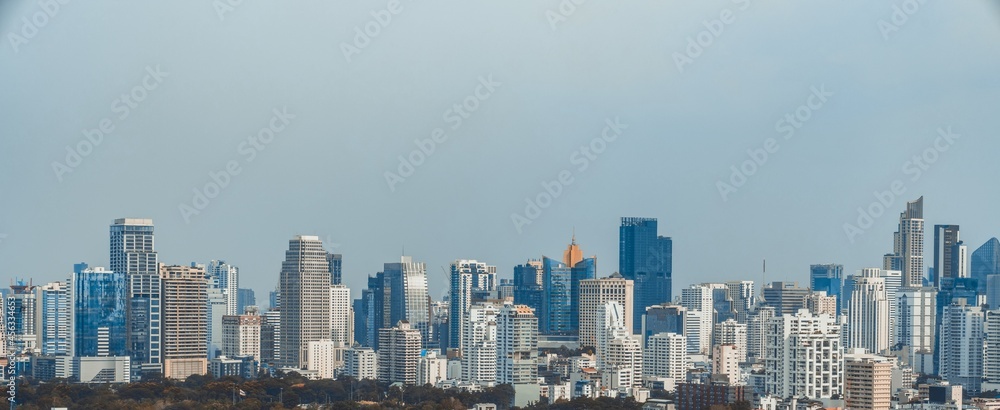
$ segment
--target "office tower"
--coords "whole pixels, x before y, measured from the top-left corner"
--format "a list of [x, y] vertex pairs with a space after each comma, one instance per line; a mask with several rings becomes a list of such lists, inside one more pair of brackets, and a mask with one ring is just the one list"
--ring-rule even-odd
[[317, 236], [309, 236], [299, 235], [290, 240], [280, 274], [280, 314], [281, 330], [280, 334], [281, 356], [280, 364], [285, 367], [304, 368], [307, 364], [308, 342], [330, 338], [331, 327], [330, 320], [330, 282], [328, 264], [322, 242]]
[[[657, 235], [657, 218], [647, 218], [621, 217], [619, 252], [619, 271], [625, 278], [634, 281], [636, 291], [633, 312], [644, 312], [646, 307], [671, 302], [672, 298], [672, 238]], [[637, 315], [633, 320], [633, 333], [641, 329], [641, 318]]]
[[496, 299], [501, 301], [505, 300], [509, 300], [513, 301], [514, 293], [514, 287], [513, 280], [509, 279], [500, 279], [496, 290], [497, 295]]
[[281, 362], [282, 357], [281, 348], [281, 314], [280, 310], [268, 310], [263, 317], [263, 322], [261, 326], [261, 362], [264, 363], [276, 364]]
[[892, 396], [891, 386], [893, 365], [890, 359], [865, 352], [859, 349], [853, 349], [844, 354], [844, 398], [846, 402], [846, 408], [854, 410], [872, 410], [889, 409]]
[[497, 317], [498, 311], [497, 307], [491, 304], [477, 304], [469, 308], [464, 318], [460, 319], [462, 336], [460, 347], [462, 353], [461, 364], [463, 381], [488, 383], [496, 380], [497, 372]]
[[385, 315], [389, 321], [384, 326], [404, 320], [413, 328], [420, 332], [422, 339], [422, 343], [426, 343], [431, 339], [430, 328], [430, 309], [428, 291], [426, 267], [423, 262], [413, 262], [410, 256], [402, 256], [399, 263], [384, 263], [386, 306], [388, 311]]
[[711, 347], [711, 335], [712, 327], [711, 320], [708, 320], [705, 312], [697, 310], [687, 310], [685, 320], [685, 334], [688, 338], [688, 352], [692, 354], [709, 354]]
[[941, 347], [943, 330], [942, 323], [944, 316], [944, 309], [949, 305], [960, 302], [970, 306], [979, 306], [978, 284], [976, 280], [971, 278], [942, 278], [941, 286], [937, 291], [935, 304], [936, 308], [935, 316], [937, 333], [935, 335], [935, 346], [933, 350], [935, 370], [935, 374], [940, 374], [941, 370], [940, 365], [942, 361], [942, 351]]
[[955, 278], [960, 277], [954, 269], [955, 246], [960, 240], [960, 229], [958, 225], [934, 225], [934, 241], [933, 260], [931, 281], [935, 287], [940, 288], [942, 278]]
[[430, 350], [420, 357], [418, 361], [417, 378], [416, 385], [421, 386], [428, 384], [435, 385], [439, 382], [447, 379], [447, 374], [448, 360], [446, 356], [441, 356], [437, 350]]
[[848, 348], [865, 348], [868, 352], [880, 354], [889, 347], [889, 335], [890, 331], [889, 316], [889, 303], [886, 295], [884, 279], [880, 277], [880, 270], [876, 268], [865, 268], [855, 275], [855, 283], [848, 306], [848, 320], [847, 327], [848, 333], [847, 344]]
[[936, 306], [937, 290], [932, 287], [924, 287], [920, 288], [902, 288], [898, 295], [898, 307], [899, 317], [897, 342], [903, 352], [904, 358], [918, 373], [933, 374], [935, 366], [933, 361], [936, 329], [936, 314], [938, 310]]
[[813, 315], [826, 314], [833, 316], [836, 316], [840, 313], [837, 307], [838, 301], [836, 297], [830, 296], [827, 295], [826, 291], [812, 291], [806, 299], [806, 307]]
[[281, 301], [280, 294], [280, 284], [276, 287], [274, 291], [269, 291], [268, 294], [269, 306], [268, 304], [269, 310], [276, 310], [281, 307], [280, 299]]
[[237, 312], [245, 312], [246, 306], [257, 306], [254, 289], [250, 289], [240, 288], [237, 293]]
[[894, 234], [894, 240], [893, 253], [884, 255], [883, 270], [898, 270], [902, 272], [902, 287], [923, 287], [924, 263], [923, 256], [924, 244], [923, 196], [914, 201], [907, 202], [906, 208], [900, 215], [898, 230]]
[[183, 380], [192, 375], [206, 375], [208, 362], [206, 345], [207, 335], [207, 287], [206, 274], [204, 268], [161, 264], [160, 269], [162, 288], [162, 332], [164, 377]]
[[329, 339], [336, 343], [338, 347], [350, 346], [353, 342], [353, 323], [350, 294], [350, 289], [342, 284], [330, 285], [330, 317], [331, 331]]
[[335, 371], [342, 365], [342, 359], [338, 360], [338, 355], [342, 354], [343, 346], [339, 346], [338, 343], [327, 339], [322, 340], [308, 342], [308, 352], [307, 369], [316, 372], [318, 378], [323, 379], [333, 379], [335, 376]]
[[816, 399], [829, 398], [842, 395], [844, 377], [840, 327], [832, 316], [824, 315], [815, 316], [803, 309], [796, 314], [775, 317], [770, 320], [765, 333], [768, 343], [765, 352], [766, 392], [781, 397], [800, 396]]
[[841, 291], [843, 283], [843, 265], [835, 264], [816, 264], [810, 266], [810, 291], [815, 292], [825, 291], [827, 295], [836, 298], [837, 304], [836, 309], [837, 315], [841, 310]]
[[886, 298], [889, 303], [889, 321], [890, 333], [889, 340], [890, 346], [894, 346], [899, 342], [895, 339], [898, 332], [898, 294], [902, 288], [902, 272], [895, 270], [890, 270], [880, 269], [879, 276], [884, 280], [886, 293]]
[[631, 329], [633, 310], [633, 282], [624, 278], [617, 272], [606, 278], [584, 280], [580, 282], [579, 323], [579, 342], [581, 346], [596, 346], [596, 338], [599, 315], [603, 312], [605, 304], [610, 301], [618, 302], [624, 309], [623, 315], [625, 321]]
[[378, 360], [379, 355], [370, 347], [354, 347], [346, 350], [344, 354], [345, 365], [343, 374], [359, 380], [369, 379], [374, 380], [378, 378], [379, 365]]
[[394, 383], [402, 383], [406, 385], [414, 385], [416, 381], [417, 366], [421, 350], [421, 332], [417, 329], [412, 328], [407, 321], [399, 321], [395, 327], [380, 329], [379, 334], [378, 367], [377, 366], [378, 378], [381, 382]]
[[756, 302], [753, 281], [731, 281], [725, 283], [728, 298], [733, 301], [733, 304], [736, 311], [736, 320], [740, 323], [746, 324]]
[[327, 253], [327, 259], [329, 270], [331, 277], [331, 285], [338, 285], [342, 284], [342, 254], [333, 254]]
[[672, 378], [677, 382], [686, 380], [686, 376], [689, 365], [687, 350], [687, 339], [684, 335], [670, 332], [662, 332], [650, 336], [646, 342], [644, 349], [645, 354], [643, 362], [643, 375], [647, 377], [666, 378]]
[[207, 355], [208, 359], [212, 359], [222, 354], [222, 323], [223, 317], [228, 315], [228, 300], [224, 290], [209, 283], [206, 293], [207, 299], [207, 343], [208, 351]]
[[527, 306], [505, 303], [496, 316], [497, 330], [497, 383], [516, 385], [527, 384], [537, 384], [538, 368], [536, 361], [538, 354], [538, 320], [531, 308]]
[[262, 363], [261, 345], [263, 318], [259, 313], [256, 307], [251, 306], [241, 315], [227, 315], [222, 318], [222, 355], [229, 357], [252, 356], [257, 362]]
[[[128, 340], [126, 327], [128, 283], [124, 272], [113, 272], [100, 267], [75, 270], [70, 282], [73, 289], [73, 330], [74, 356], [82, 357], [105, 356], [128, 356], [127, 342]], [[107, 338], [99, 337], [107, 334]]]
[[798, 287], [797, 282], [773, 282], [763, 287], [761, 305], [774, 307], [776, 315], [793, 315], [797, 313], [799, 309], [806, 308], [806, 298], [809, 293], [808, 289]]
[[227, 263], [223, 260], [212, 260], [205, 268], [210, 287], [220, 289], [225, 296], [226, 302], [226, 310], [225, 315], [237, 315], [241, 313], [238, 309], [239, 269], [235, 266]]
[[729, 344], [722, 344], [713, 346], [712, 355], [712, 375], [722, 375], [726, 377], [729, 384], [734, 385], [740, 382], [740, 374], [739, 363], [741, 362], [737, 346]]
[[[704, 283], [706, 284], [692, 285], [688, 288], [682, 290], [681, 305], [687, 308], [689, 316], [696, 315], [699, 319], [697, 338], [697, 352], [705, 354], [710, 353], [712, 341], [712, 333], [715, 322], [715, 289], [725, 289], [724, 285]], [[688, 331], [692, 330], [689, 326]]]
[[355, 301], [355, 337], [358, 344], [378, 349], [378, 330], [385, 327], [384, 322], [385, 302], [384, 273], [380, 272], [367, 278], [367, 288], [362, 291], [361, 298]]
[[724, 345], [729, 345], [734, 347], [734, 352], [737, 363], [747, 362], [748, 324], [739, 323], [731, 318], [715, 325], [714, 339], [713, 346]]
[[[995, 237], [990, 239], [972, 253], [971, 258], [971, 262], [970, 277], [979, 281], [980, 293], [987, 293], [988, 288], [987, 281], [988, 277], [992, 275], [1000, 275], [1000, 241]], [[995, 289], [989, 289], [990, 293], [995, 293], [1000, 295], [1000, 285]], [[1000, 305], [990, 304], [991, 308], [1000, 307]], [[1000, 297], [996, 299], [1000, 302]]]
[[38, 334], [38, 347], [43, 356], [67, 356], [72, 355], [72, 335], [71, 330], [72, 324], [71, 293], [66, 282], [52, 282], [36, 288], [37, 295], [38, 311], [35, 317], [38, 322], [35, 326]]
[[[990, 310], [985, 312], [985, 322], [984, 326], [985, 336], [984, 363], [984, 382], [994, 385], [1000, 383], [1000, 310]], [[982, 387], [986, 390], [986, 385]]]
[[[8, 340], [8, 353], [35, 353], [38, 347], [37, 320], [37, 296], [34, 285], [30, 281], [26, 284], [23, 280], [19, 280], [10, 286], [11, 292], [5, 300], [5, 320], [6, 332], [13, 340]], [[11, 316], [13, 316], [13, 333], [11, 329]]]
[[776, 316], [776, 309], [772, 307], [759, 307], [750, 318], [747, 331], [748, 336], [747, 349], [748, 358], [754, 358], [760, 360], [764, 360], [765, 348], [767, 343], [766, 336], [767, 327], [771, 319]]
[[461, 332], [463, 319], [467, 316], [468, 310], [475, 302], [485, 302], [484, 294], [495, 289], [496, 283], [496, 267], [474, 260], [456, 260], [450, 266], [450, 293], [449, 304], [450, 309], [449, 324], [449, 339], [445, 345], [449, 348], [459, 348], [462, 338]]
[[641, 383], [642, 373], [642, 357], [641, 338], [631, 335], [630, 327], [625, 320], [623, 305], [616, 301], [607, 301], [598, 317], [596, 354], [597, 358], [597, 367], [605, 376], [613, 374], [614, 384], [624, 387], [631, 387]]
[[653, 335], [661, 333], [675, 333], [679, 335], [686, 335], [685, 325], [687, 316], [687, 309], [683, 306], [671, 304], [664, 304], [651, 306], [646, 308], [641, 321], [641, 333], [643, 340], [643, 346], [645, 346], [649, 338]]
[[542, 257], [545, 289], [543, 293], [542, 314], [540, 320], [540, 331], [544, 334], [571, 334], [573, 330], [570, 316], [575, 316], [576, 311], [572, 309], [572, 295], [571, 290], [572, 272], [570, 267], [562, 263], [549, 258]]
[[161, 315], [154, 315], [152, 310], [161, 308], [161, 287], [157, 253], [154, 249], [154, 226], [151, 219], [118, 218], [110, 226], [110, 271], [124, 274], [128, 283], [128, 308], [127, 323], [128, 347], [134, 379], [138, 379], [142, 373], [162, 373], [162, 344], [159, 339], [161, 334]]
[[449, 328], [450, 304], [446, 296], [445, 300], [435, 301], [431, 300], [430, 308], [431, 328], [429, 333], [433, 335], [432, 339], [425, 343], [426, 348], [440, 350], [444, 347], [447, 353], [446, 346], [451, 337]]
[[540, 314], [542, 310], [544, 272], [541, 260], [528, 260], [525, 264], [514, 266], [514, 303], [527, 306], [531, 308], [536, 312]]
[[939, 336], [940, 340], [939, 364], [938, 373], [940, 377], [952, 384], [961, 385], [972, 394], [978, 394], [983, 376], [984, 318], [984, 313], [981, 307], [967, 305], [964, 300], [958, 300], [949, 305], [944, 307]]

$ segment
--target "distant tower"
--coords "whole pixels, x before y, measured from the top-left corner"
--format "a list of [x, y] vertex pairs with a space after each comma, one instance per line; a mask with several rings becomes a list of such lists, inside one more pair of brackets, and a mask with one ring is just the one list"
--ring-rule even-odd
[[[672, 238], [657, 235], [657, 219], [650, 218], [623, 217], [621, 221], [619, 240], [619, 272], [627, 279], [634, 281], [636, 291], [633, 312], [644, 312], [646, 307], [652, 306], [672, 301]], [[641, 315], [635, 315], [632, 326], [635, 333], [641, 329]]]
[[402, 256], [400, 262], [384, 263], [385, 287], [385, 294], [387, 298], [384, 302], [388, 310], [388, 323], [397, 323], [405, 320], [410, 328], [418, 330], [421, 335], [423, 343], [427, 343], [431, 338], [430, 309], [427, 280], [426, 265], [421, 262], [414, 262], [410, 256]]
[[899, 226], [894, 235], [893, 253], [884, 255], [883, 270], [898, 270], [902, 272], [902, 287], [923, 287], [924, 263], [924, 258], [923, 254], [924, 240], [923, 196], [916, 200], [907, 202], [905, 211], [900, 214]]
[[161, 307], [161, 287], [157, 253], [154, 249], [154, 227], [152, 219], [118, 218], [110, 227], [110, 271], [125, 274], [128, 282], [128, 314], [126, 328], [128, 332], [128, 347], [132, 369], [132, 380], [140, 379], [142, 373], [162, 373], [162, 344], [159, 339], [162, 331], [161, 322], [162, 315], [153, 315], [152, 309]]
[[290, 240], [280, 274], [280, 326], [281, 365], [298, 368], [306, 368], [308, 364], [308, 342], [329, 339], [331, 331], [330, 316], [330, 274], [325, 251], [318, 236], [307, 236], [299, 235]]
[[865, 348], [870, 353], [880, 354], [890, 347], [889, 303], [887, 299], [885, 281], [880, 275], [880, 268], [865, 268], [856, 277], [848, 308], [848, 348]]

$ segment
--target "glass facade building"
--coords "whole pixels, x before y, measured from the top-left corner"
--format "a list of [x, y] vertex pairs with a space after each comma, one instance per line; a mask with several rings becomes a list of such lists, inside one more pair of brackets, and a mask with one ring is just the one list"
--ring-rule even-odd
[[[657, 218], [643, 218], [625, 217], [621, 219], [619, 257], [619, 271], [624, 278], [635, 281], [634, 312], [644, 312], [646, 307], [666, 303], [672, 301], [672, 238], [657, 235]], [[633, 318], [633, 332], [639, 332], [641, 327], [641, 315], [637, 314]]]
[[124, 273], [105, 270], [101, 267], [92, 269], [84, 269], [74, 273], [72, 280], [74, 319], [74, 355], [82, 357], [107, 356], [127, 356], [126, 320], [127, 308], [127, 281]]
[[843, 269], [843, 265], [835, 264], [817, 264], [810, 266], [810, 289], [812, 292], [825, 291], [827, 295], [835, 297], [837, 301], [837, 312], [841, 312], [842, 307]]

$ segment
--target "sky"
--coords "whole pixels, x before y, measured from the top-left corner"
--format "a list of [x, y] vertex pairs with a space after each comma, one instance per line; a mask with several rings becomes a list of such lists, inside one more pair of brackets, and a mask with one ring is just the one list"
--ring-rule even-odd
[[67, 278], [75, 262], [108, 265], [108, 225], [120, 217], [153, 218], [160, 262], [178, 264], [223, 259], [241, 268], [240, 286], [254, 289], [262, 306], [276, 283], [289, 238], [315, 234], [343, 258], [344, 281], [357, 297], [368, 277], [404, 253], [427, 264], [431, 297], [441, 299], [447, 286], [446, 268], [455, 259], [476, 259], [498, 266], [501, 278], [511, 278], [513, 266], [543, 255], [559, 258], [573, 234], [586, 255], [597, 255], [598, 276], [608, 276], [618, 268], [618, 226], [622, 216], [658, 217], [660, 234], [673, 237], [674, 294], [691, 283], [762, 278], [761, 261], [767, 259], [767, 279], [807, 282], [809, 264], [840, 263], [849, 272], [880, 265], [906, 202], [924, 195], [929, 267], [932, 224], [958, 224], [971, 251], [1000, 232], [996, 211], [1000, 116], [1000, 6], [991, 1], [834, 1], [767, 3], [760, 1], [598, 1], [460, 2], [398, 0], [267, 2], [239, 1], [85, 2], [3, 1], [0, 19], [0, 281], [29, 278], [38, 284]]

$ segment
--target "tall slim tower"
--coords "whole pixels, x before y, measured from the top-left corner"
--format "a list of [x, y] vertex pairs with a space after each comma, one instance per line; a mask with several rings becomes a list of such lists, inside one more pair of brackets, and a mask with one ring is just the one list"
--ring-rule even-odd
[[160, 264], [160, 269], [162, 288], [162, 301], [163, 331], [162, 337], [164, 372], [165, 377], [182, 380], [192, 375], [203, 375], [207, 373], [207, 309], [208, 305], [206, 272], [203, 267], [167, 265]]
[[426, 265], [421, 262], [414, 262], [410, 256], [402, 256], [399, 263], [384, 263], [386, 306], [388, 310], [387, 315], [388, 323], [395, 324], [401, 321], [407, 321], [412, 329], [418, 330], [425, 344], [431, 339], [430, 328], [430, 304], [428, 292]]
[[538, 368], [536, 363], [538, 342], [538, 320], [530, 307], [523, 305], [514, 305], [507, 302], [500, 310], [497, 315], [497, 382], [515, 385], [528, 384], [537, 384]]
[[[990, 239], [972, 253], [971, 258], [971, 264], [970, 277], [977, 280], [980, 293], [989, 294], [996, 294], [1000, 297], [1000, 289], [992, 289], [988, 288], [989, 275], [1000, 275], [1000, 240], [994, 237]], [[991, 303], [991, 308], [1000, 307], [998, 305]], [[995, 300], [1000, 301], [999, 297]]]
[[855, 284], [850, 299], [848, 309], [848, 348], [862, 348], [867, 349], [869, 353], [881, 354], [883, 350], [888, 349], [890, 340], [889, 303], [886, 293], [885, 281], [880, 275], [880, 268], [865, 268], [855, 278]]
[[598, 319], [605, 309], [605, 304], [610, 301], [618, 302], [623, 310], [624, 323], [631, 329], [633, 310], [633, 282], [624, 278], [617, 272], [606, 278], [584, 280], [580, 282], [579, 333], [579, 339], [581, 346], [597, 346]]
[[238, 311], [239, 273], [238, 267], [227, 263], [223, 260], [211, 260], [206, 267], [206, 274], [209, 279], [209, 286], [220, 289], [226, 300], [226, 315], [237, 315], [243, 313]]
[[923, 257], [924, 239], [923, 197], [921, 196], [917, 200], [907, 202], [905, 211], [901, 213], [898, 230], [894, 234], [894, 240], [893, 253], [884, 255], [883, 269], [890, 270], [898, 270], [902, 272], [902, 287], [923, 287], [924, 263]]
[[132, 366], [133, 380], [140, 378], [142, 373], [162, 373], [162, 345], [159, 339], [161, 335], [161, 314], [153, 315], [153, 310], [161, 307], [161, 283], [158, 268], [158, 257], [154, 247], [154, 227], [152, 219], [118, 218], [110, 227], [110, 271], [125, 274], [128, 285], [128, 313], [127, 317], [128, 349]]
[[[124, 273], [106, 270], [102, 267], [82, 267], [75, 270], [70, 282], [73, 294], [73, 332], [74, 356], [84, 357], [103, 356], [124, 356], [128, 355], [126, 322], [127, 308], [127, 280]], [[108, 335], [107, 340], [100, 337], [104, 334]]]
[[456, 260], [451, 264], [450, 279], [449, 340], [446, 347], [453, 348], [460, 347], [462, 336], [462, 323], [473, 303], [485, 301], [481, 296], [495, 288], [496, 267], [474, 260]]
[[[622, 217], [620, 226], [619, 271], [625, 278], [634, 281], [636, 291], [633, 312], [644, 312], [647, 307], [672, 301], [672, 238], [657, 235], [657, 218]], [[632, 324], [633, 332], [639, 332], [641, 328], [641, 315], [634, 315]]]
[[329, 339], [331, 334], [330, 313], [330, 273], [325, 250], [319, 237], [299, 235], [290, 240], [280, 274], [279, 284], [281, 299], [280, 316], [281, 330], [280, 334], [281, 356], [280, 362], [283, 366], [305, 368], [308, 364], [308, 342]]
[[933, 273], [931, 279], [933, 284], [936, 288], [940, 288], [942, 278], [952, 278], [959, 277], [953, 266], [953, 261], [955, 254], [955, 245], [959, 243], [960, 239], [960, 230], [958, 225], [934, 225]]

